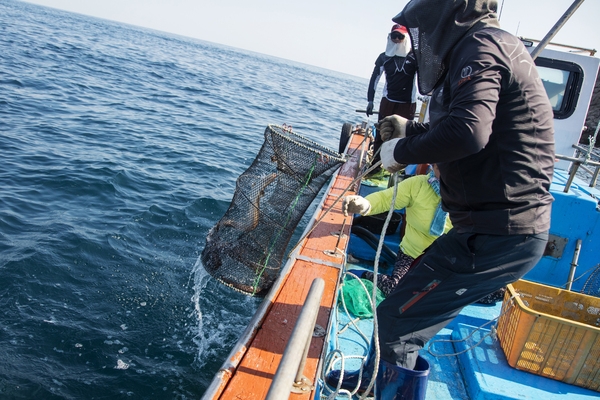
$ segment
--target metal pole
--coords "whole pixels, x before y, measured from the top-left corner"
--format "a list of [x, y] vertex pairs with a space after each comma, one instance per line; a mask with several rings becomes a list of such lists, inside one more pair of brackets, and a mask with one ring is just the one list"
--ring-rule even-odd
[[578, 239], [576, 243], [576, 246], [571, 265], [571, 268], [569, 273], [569, 277], [566, 285], [566, 289], [570, 291], [571, 290], [577, 266], [578, 266], [578, 260], [581, 249], [582, 244], [582, 240]]
[[319, 310], [325, 283], [322, 278], [314, 279], [304, 304], [291, 335], [266, 397], [266, 400], [275, 400], [288, 399], [296, 376], [302, 373], [298, 371], [300, 365], [304, 365], [304, 357], [313, 334], [315, 321]]
[[[577, 162], [580, 164], [585, 163], [585, 159], [583, 158], [579, 158], [566, 156], [558, 154], [556, 154], [555, 157], [561, 160], [564, 160], [573, 162]], [[600, 166], [600, 162], [594, 161], [588, 161], [586, 164], [594, 166]]]
[[572, 164], [570, 173], [567, 182], [563, 191], [564, 193], [568, 193], [571, 185], [576, 175], [576, 173], [578, 169], [581, 164], [577, 161]]
[[588, 137], [589, 142], [589, 146], [586, 159], [587, 160], [591, 159], [591, 156], [593, 152], [600, 128], [600, 121], [598, 121], [597, 124], [594, 134], [589, 138]]
[[359, 161], [359, 170], [361, 170], [363, 165], [364, 155], [366, 151], [366, 140], [368, 136], [368, 130], [365, 130], [365, 140], [362, 141], [361, 145], [361, 149]]
[[[360, 113], [366, 113], [366, 110], [360, 109], [356, 109], [355, 112]], [[379, 112], [377, 111], [373, 111], [372, 114], [375, 115], [375, 114], [379, 114]]]
[[[589, 139], [589, 146], [587, 155], [586, 160], [590, 160], [593, 152], [598, 135], [600, 128], [600, 121], [598, 121], [594, 135], [590, 138]], [[590, 182], [589, 186], [591, 187], [595, 187], [598, 176], [600, 171], [600, 167], [597, 166]]]
[[595, 172], [594, 172], [590, 181], [589, 187], [595, 187], [597, 182], [598, 177], [600, 173], [600, 167], [596, 167]]
[[[301, 386], [307, 379], [303, 374], [306, 363], [307, 356], [309, 351], [312, 337], [312, 335], [307, 338], [303, 354], [294, 380], [294, 384]], [[311, 324], [313, 331], [316, 323], [317, 315], [318, 317], [318, 312], [314, 312], [314, 318]], [[319, 295], [319, 304], [321, 298]]]
[[554, 26], [542, 40], [534, 50], [531, 54], [532, 58], [535, 60], [540, 53], [558, 32], [567, 21], [574, 13], [585, 0], [575, 0], [569, 8], [557, 22]]

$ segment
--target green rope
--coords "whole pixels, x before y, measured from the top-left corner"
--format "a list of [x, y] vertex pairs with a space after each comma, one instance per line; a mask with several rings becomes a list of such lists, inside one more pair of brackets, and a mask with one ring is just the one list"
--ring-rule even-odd
[[275, 244], [285, 229], [289, 221], [294, 210], [298, 203], [301, 196], [307, 187], [310, 181], [315, 170], [318, 158], [318, 154], [316, 154], [312, 165], [310, 169], [304, 177], [304, 181], [302, 186], [298, 192], [287, 214], [284, 222], [280, 229], [277, 233], [269, 246], [268, 252], [263, 265], [259, 273], [256, 277], [253, 284], [253, 291], [252, 296], [256, 293], [260, 279], [265, 270], [267, 266]]

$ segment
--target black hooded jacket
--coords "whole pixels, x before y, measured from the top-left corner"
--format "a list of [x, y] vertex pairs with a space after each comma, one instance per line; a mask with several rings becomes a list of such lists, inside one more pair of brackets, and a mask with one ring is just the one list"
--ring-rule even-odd
[[433, 90], [430, 107], [430, 121], [427, 125], [408, 121], [406, 139], [400, 140], [394, 149], [394, 158], [400, 163], [438, 162], [441, 174], [443, 208], [448, 211], [453, 225], [458, 231], [492, 234], [533, 234], [549, 230], [552, 196], [549, 191], [553, 173], [554, 159], [554, 142], [553, 111], [532, 59], [519, 39], [496, 27], [477, 22], [457, 43], [445, 59], [446, 71]]

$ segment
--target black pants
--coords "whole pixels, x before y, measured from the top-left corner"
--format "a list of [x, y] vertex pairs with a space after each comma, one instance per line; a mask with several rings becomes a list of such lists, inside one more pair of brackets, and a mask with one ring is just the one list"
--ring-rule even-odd
[[508, 235], [504, 236], [469, 233], [457, 233], [454, 229], [436, 240], [418, 262], [399, 283], [395, 289], [377, 308], [381, 356], [385, 361], [410, 369], [414, 367], [419, 350], [455, 317], [459, 314], [462, 308], [480, 299], [484, 296], [519, 279], [537, 264], [543, 254], [548, 238], [548, 233], [529, 235]]

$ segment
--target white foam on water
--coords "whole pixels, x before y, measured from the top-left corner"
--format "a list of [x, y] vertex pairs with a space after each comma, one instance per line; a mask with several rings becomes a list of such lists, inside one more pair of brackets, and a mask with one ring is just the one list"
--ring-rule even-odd
[[238, 292], [214, 280], [205, 270], [199, 257], [192, 272], [194, 283], [194, 294], [191, 299], [194, 306], [192, 312], [197, 321], [197, 325], [193, 327], [194, 341], [198, 347], [198, 353], [196, 359], [199, 368], [222, 361], [224, 356], [223, 352], [228, 352], [245, 330], [247, 325], [261, 300]]
[[119, 359], [117, 361], [117, 366], [113, 368], [118, 369], [125, 370], [129, 368], [129, 364]]
[[194, 294], [191, 299], [194, 306], [193, 312], [196, 316], [198, 321], [196, 334], [193, 341], [198, 345], [198, 352], [197, 359], [201, 364], [202, 367], [204, 364], [202, 355], [208, 345], [208, 341], [205, 337], [204, 330], [204, 325], [202, 308], [201, 304], [202, 292], [205, 288], [210, 278], [210, 276], [203, 267], [201, 261], [201, 256], [197, 260], [192, 273], [194, 277]]

